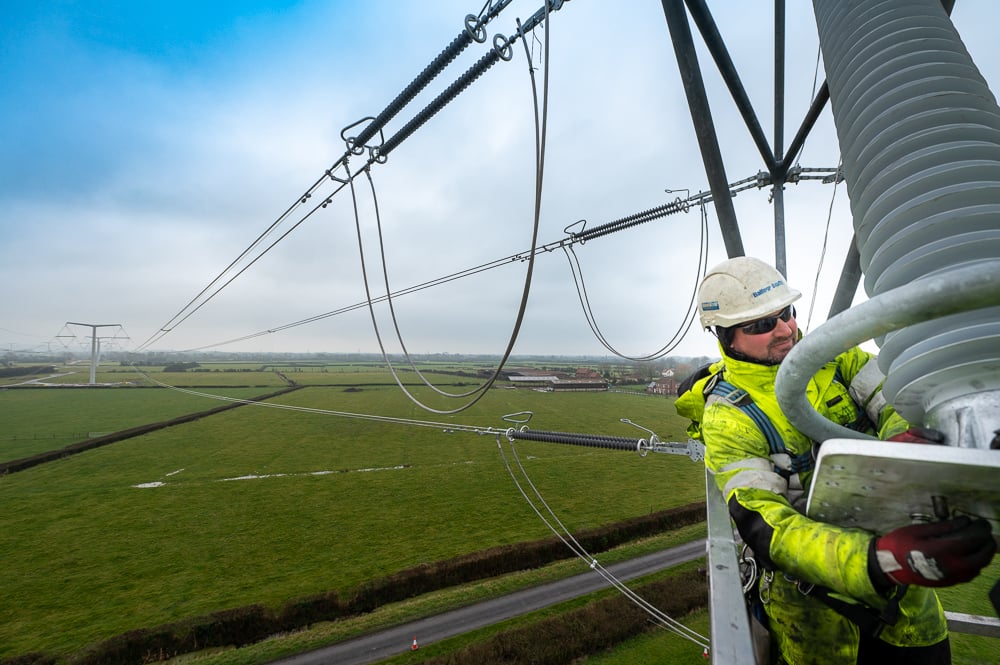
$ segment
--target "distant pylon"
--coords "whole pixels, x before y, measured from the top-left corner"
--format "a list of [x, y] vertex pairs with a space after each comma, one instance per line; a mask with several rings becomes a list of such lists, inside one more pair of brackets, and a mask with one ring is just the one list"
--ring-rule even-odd
[[419, 646], [418, 645], [416, 636], [414, 636], [411, 648], [412, 651], [418, 650]]
[[[100, 348], [100, 339], [108, 339], [107, 337], [103, 338], [99, 338], [96, 334], [97, 328], [104, 327], [113, 327], [122, 328], [121, 324], [91, 324], [71, 322], [66, 322], [66, 326], [72, 325], [79, 326], [88, 327], [92, 329], [91, 358], [89, 384], [93, 386], [96, 382], [96, 371], [99, 360]], [[109, 339], [123, 339], [116, 335]], [[127, 334], [124, 339], [128, 339]]]

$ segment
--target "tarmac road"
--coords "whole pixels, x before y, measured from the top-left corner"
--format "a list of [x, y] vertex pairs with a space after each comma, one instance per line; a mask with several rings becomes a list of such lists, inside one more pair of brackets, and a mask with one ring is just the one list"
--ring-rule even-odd
[[[609, 583], [597, 572], [588, 572], [566, 579], [535, 587], [420, 620], [278, 661], [271, 665], [366, 665], [410, 650], [415, 636], [419, 646], [438, 641], [609, 587]], [[706, 555], [705, 540], [698, 540], [683, 545], [605, 567], [617, 578], [623, 581], [641, 577]]]

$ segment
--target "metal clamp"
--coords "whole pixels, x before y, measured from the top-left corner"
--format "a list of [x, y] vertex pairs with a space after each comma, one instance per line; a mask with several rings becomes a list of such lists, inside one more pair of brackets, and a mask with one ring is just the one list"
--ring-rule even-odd
[[763, 605], [769, 605], [771, 598], [771, 584], [773, 581], [775, 574], [773, 570], [765, 570], [762, 574], [760, 580], [759, 596], [760, 600]]

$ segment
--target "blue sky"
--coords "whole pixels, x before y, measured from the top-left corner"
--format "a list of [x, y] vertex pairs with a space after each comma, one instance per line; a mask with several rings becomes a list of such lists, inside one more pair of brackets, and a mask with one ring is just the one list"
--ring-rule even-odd
[[[299, 197], [345, 150], [340, 131], [365, 116], [375, 115], [458, 34], [466, 14], [477, 12], [483, 3], [423, 2], [33, 2], [14, 0], [0, 7], [0, 277], [7, 286], [0, 304], [0, 343], [4, 350], [46, 349], [67, 321], [123, 324], [134, 346], [146, 341]], [[665, 203], [675, 196], [663, 190], [707, 188], [659, 2], [622, 5], [573, 0], [552, 16], [546, 166], [539, 243], [555, 242], [579, 218], [596, 225]], [[519, 252], [530, 246], [534, 186], [532, 97], [528, 70], [519, 44], [513, 62], [498, 64], [394, 151], [387, 163], [372, 167], [390, 283], [396, 290]], [[185, 349], [220, 343], [364, 301], [352, 198], [342, 191], [329, 208], [317, 213], [215, 298], [154, 345], [151, 350]], [[698, 221], [695, 211], [577, 247], [592, 307], [606, 337], [629, 356], [653, 352], [674, 334], [696, 281]], [[526, 264], [508, 266], [395, 300], [399, 326], [410, 352], [502, 353], [512, 331]], [[787, 191], [790, 281], [811, 298], [828, 208], [834, 210], [812, 325], [823, 319], [851, 231], [846, 190], [805, 182]], [[566, 257], [554, 251], [537, 260], [529, 305], [515, 354], [605, 354], [584, 319]], [[712, 3], [714, 13], [765, 127], [770, 127], [770, 3]], [[378, 351], [368, 312], [360, 310], [219, 349], [250, 351]], [[810, 99], [816, 58], [816, 32], [807, 3], [789, 3], [787, 143]], [[759, 159], [703, 51], [701, 57], [731, 181], [759, 172]], [[954, 20], [988, 81], [1000, 83], [993, 27], [998, 9], [986, 0], [959, 0]], [[749, 253], [773, 259], [772, 214], [766, 191], [749, 190], [735, 199]], [[360, 180], [358, 206], [370, 286], [376, 296], [385, 292], [372, 194]], [[485, 52], [475, 44], [387, 128], [389, 135]], [[805, 148], [803, 166], [832, 167], [838, 156], [828, 110]], [[489, 34], [513, 34], [515, 16], [526, 20], [541, 3], [517, 0], [490, 26]], [[714, 354], [712, 339], [694, 329], [675, 351], [680, 355]], [[388, 351], [399, 350], [385, 305], [376, 310]], [[711, 209], [710, 264], [726, 257]], [[532, 41], [538, 86], [542, 81], [540, 30]]]

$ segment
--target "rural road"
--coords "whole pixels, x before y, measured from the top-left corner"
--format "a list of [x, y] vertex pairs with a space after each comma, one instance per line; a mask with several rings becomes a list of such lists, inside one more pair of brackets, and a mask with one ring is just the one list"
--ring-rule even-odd
[[[597, 572], [587, 572], [566, 579], [535, 587], [413, 622], [285, 659], [273, 661], [272, 665], [366, 665], [410, 650], [414, 637], [423, 645], [464, 633], [602, 589], [611, 585]], [[706, 551], [706, 542], [702, 539], [676, 547], [615, 564], [605, 567], [620, 581], [630, 580], [704, 556]]]

